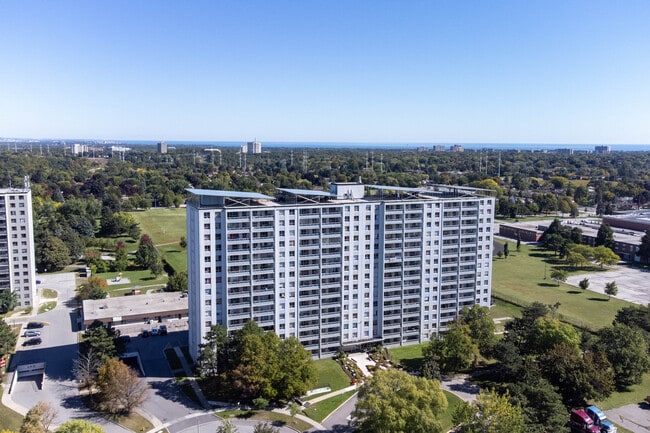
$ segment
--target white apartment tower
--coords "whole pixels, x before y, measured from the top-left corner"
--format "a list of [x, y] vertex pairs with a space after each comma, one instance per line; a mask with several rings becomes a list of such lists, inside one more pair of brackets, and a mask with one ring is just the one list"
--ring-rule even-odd
[[212, 324], [222, 324], [232, 333], [250, 320], [282, 337], [296, 336], [315, 357], [332, 356], [342, 349], [356, 349], [380, 343], [387, 346], [404, 345], [428, 341], [432, 335], [444, 329], [463, 307], [476, 304], [490, 306], [492, 234], [495, 200], [487, 190], [447, 186], [412, 188], [340, 183], [332, 185], [330, 192], [278, 188], [277, 197], [245, 192], [189, 189], [192, 195], [187, 207], [190, 344], [190, 353], [196, 360], [199, 345]]
[[0, 189], [0, 290], [10, 290], [16, 293], [19, 307], [37, 306], [35, 299], [35, 261], [31, 191], [26, 179], [24, 188], [6, 188]]

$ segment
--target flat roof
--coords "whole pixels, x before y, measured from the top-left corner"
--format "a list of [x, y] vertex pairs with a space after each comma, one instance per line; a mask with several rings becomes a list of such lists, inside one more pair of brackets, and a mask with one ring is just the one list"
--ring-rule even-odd
[[383, 190], [388, 190], [408, 192], [431, 193], [436, 192], [434, 191], [421, 188], [405, 187], [390, 186], [376, 185], [365, 185], [366, 187], [374, 189]]
[[83, 318], [84, 323], [91, 323], [95, 320], [106, 321], [106, 320], [115, 321], [124, 319], [133, 316], [151, 315], [151, 316], [182, 311], [187, 312], [188, 308], [188, 297], [181, 298], [181, 292], [160, 292], [126, 296], [119, 296], [96, 300], [83, 300]]
[[336, 197], [336, 195], [329, 192], [313, 190], [296, 189], [280, 188], [276, 188], [277, 190], [285, 192], [291, 194], [296, 195], [313, 196]]
[[220, 190], [198, 189], [188, 188], [185, 190], [192, 194], [201, 196], [222, 197], [230, 198], [251, 199], [273, 199], [273, 197], [265, 195], [260, 193], [252, 192], [230, 191]]

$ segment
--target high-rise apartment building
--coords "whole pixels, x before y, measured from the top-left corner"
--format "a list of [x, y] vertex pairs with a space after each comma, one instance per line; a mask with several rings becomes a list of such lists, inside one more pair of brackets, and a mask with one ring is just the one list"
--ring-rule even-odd
[[0, 189], [0, 290], [10, 290], [16, 293], [19, 307], [28, 307], [37, 305], [35, 299], [35, 262], [31, 191], [26, 180], [24, 188], [6, 188]]
[[283, 337], [296, 336], [315, 357], [331, 356], [342, 349], [354, 349], [374, 344], [403, 345], [427, 341], [456, 317], [461, 308], [477, 304], [490, 306], [494, 199], [486, 190], [446, 186], [423, 188], [406, 188], [346, 183], [333, 184], [330, 192], [278, 188], [277, 197], [245, 192], [189, 189], [192, 195], [187, 206], [190, 348], [191, 355], [196, 359], [199, 345], [212, 324], [222, 324], [232, 332], [251, 320]]
[[254, 154], [261, 154], [262, 152], [262, 146], [260, 141], [254, 140], [256, 141], [248, 142], [244, 145], [242, 145], [241, 150], [243, 153]]

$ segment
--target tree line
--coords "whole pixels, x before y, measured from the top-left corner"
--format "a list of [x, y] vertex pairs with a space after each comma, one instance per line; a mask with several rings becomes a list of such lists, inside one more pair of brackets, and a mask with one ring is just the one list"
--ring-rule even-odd
[[508, 151], [448, 152], [418, 152], [410, 150], [307, 149], [307, 166], [292, 156], [292, 149], [275, 149], [261, 155], [248, 155], [244, 165], [236, 148], [224, 148], [221, 165], [200, 149], [180, 146], [172, 154], [158, 155], [152, 147], [132, 146], [133, 150], [125, 153], [124, 160], [106, 154], [93, 158], [65, 154], [59, 147], [43, 157], [22, 149], [16, 152], [0, 149], [5, 171], [0, 186], [21, 185], [25, 174], [31, 178], [38, 271], [56, 270], [83, 256], [87, 248], [101, 244], [101, 238], [124, 236], [137, 240], [140, 235], [139, 228], [127, 212], [155, 207], [178, 207], [185, 201], [187, 188], [197, 188], [254, 191], [274, 195], [276, 187], [309, 189], [316, 188], [328, 189], [332, 182], [355, 181], [361, 179], [363, 183], [415, 187], [430, 183], [478, 187], [493, 190], [497, 197], [497, 214], [507, 219], [521, 216], [557, 214], [576, 215], [579, 207], [594, 206], [598, 214], [608, 214], [618, 210], [644, 207], [650, 197], [650, 155], [643, 152], [617, 152], [606, 155], [579, 153], [573, 155]]

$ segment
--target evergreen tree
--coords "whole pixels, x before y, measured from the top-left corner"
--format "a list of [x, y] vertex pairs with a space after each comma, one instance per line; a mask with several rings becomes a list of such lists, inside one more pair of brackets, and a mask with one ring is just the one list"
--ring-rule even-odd
[[600, 246], [604, 246], [612, 250], [614, 249], [614, 237], [612, 229], [608, 223], [602, 223], [600, 226], [596, 236], [595, 243], [596, 247]]

